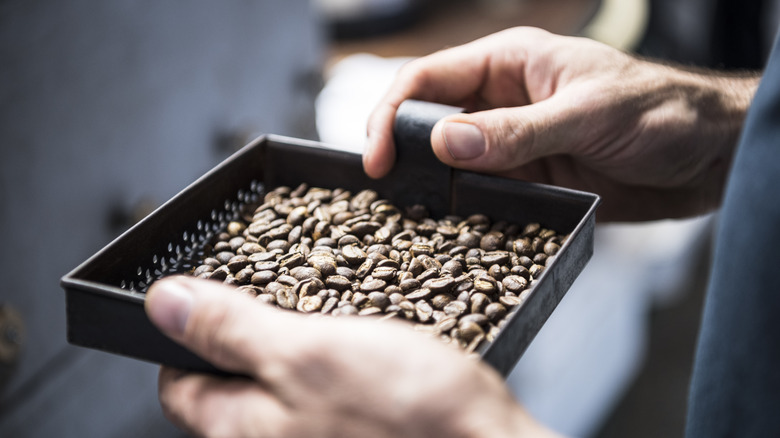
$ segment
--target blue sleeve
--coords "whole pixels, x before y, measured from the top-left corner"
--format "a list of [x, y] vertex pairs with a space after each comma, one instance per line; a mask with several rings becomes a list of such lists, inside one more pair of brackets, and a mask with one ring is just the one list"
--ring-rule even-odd
[[714, 257], [702, 320], [690, 390], [686, 436], [691, 437], [727, 437], [780, 436], [780, 45], [776, 43], [756, 95], [747, 116], [727, 187], [717, 230]]

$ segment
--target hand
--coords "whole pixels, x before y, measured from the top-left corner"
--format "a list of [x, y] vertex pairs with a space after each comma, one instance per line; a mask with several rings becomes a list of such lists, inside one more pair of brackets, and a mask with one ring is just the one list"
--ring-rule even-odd
[[640, 220], [701, 214], [718, 206], [735, 144], [747, 109], [758, 82], [758, 75], [731, 76], [689, 71], [641, 60], [587, 39], [557, 36], [535, 28], [514, 28], [410, 62], [402, 68], [393, 84], [368, 121], [368, 141], [363, 160], [367, 174], [378, 179], [392, 168], [395, 156], [391, 127], [400, 102], [411, 98], [460, 106], [472, 113], [449, 116], [435, 126], [431, 135], [432, 148], [441, 161], [453, 167], [531, 180], [595, 192], [604, 200], [599, 212], [600, 220]]
[[199, 436], [316, 437], [464, 437], [543, 436], [550, 433], [533, 421], [512, 398], [498, 375], [486, 365], [463, 354], [460, 350], [413, 331], [404, 323], [353, 317], [310, 317], [269, 307], [216, 282], [181, 277], [158, 281], [151, 286], [146, 298], [146, 309], [150, 318], [164, 333], [221, 369], [243, 375], [249, 378], [227, 378], [194, 373], [163, 367], [160, 372], [159, 395], [164, 412], [175, 424]]

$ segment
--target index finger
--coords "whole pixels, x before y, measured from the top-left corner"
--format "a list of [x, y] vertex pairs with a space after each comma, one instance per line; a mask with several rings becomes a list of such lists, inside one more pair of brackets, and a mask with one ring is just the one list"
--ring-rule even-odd
[[489, 72], [488, 65], [490, 58], [480, 39], [466, 45], [444, 50], [409, 62], [402, 67], [388, 91], [378, 104], [370, 116], [367, 125], [367, 142], [363, 157], [364, 170], [371, 178], [379, 178], [387, 174], [393, 166], [395, 159], [395, 150], [393, 138], [393, 126], [397, 109], [404, 100], [415, 99], [459, 106], [473, 109], [479, 99], [478, 94]]

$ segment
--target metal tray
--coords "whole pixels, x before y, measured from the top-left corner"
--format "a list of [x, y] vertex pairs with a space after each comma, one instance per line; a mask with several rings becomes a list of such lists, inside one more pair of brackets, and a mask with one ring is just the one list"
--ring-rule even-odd
[[153, 326], [144, 313], [145, 291], [151, 282], [166, 275], [184, 272], [191, 268], [203, 244], [240, 214], [243, 207], [254, 202], [262, 189], [283, 185], [296, 186], [301, 183], [330, 188], [342, 187], [352, 191], [372, 189], [401, 207], [419, 203], [427, 206], [433, 217], [454, 214], [464, 216], [475, 213], [487, 214], [491, 219], [523, 224], [536, 221], [561, 233], [572, 233], [552, 264], [545, 271], [531, 294], [519, 307], [492, 343], [483, 343], [477, 351], [485, 361], [506, 377], [592, 255], [595, 211], [600, 199], [593, 194], [452, 169], [436, 160], [429, 143], [431, 129], [438, 119], [459, 109], [421, 102], [406, 101], [399, 110], [395, 127], [398, 162], [389, 176], [379, 180], [370, 179], [363, 173], [361, 155], [335, 150], [316, 142], [272, 135], [259, 137], [200, 178], [61, 279], [66, 295], [67, 339], [73, 344], [185, 369], [221, 373], [218, 369], [166, 337]]

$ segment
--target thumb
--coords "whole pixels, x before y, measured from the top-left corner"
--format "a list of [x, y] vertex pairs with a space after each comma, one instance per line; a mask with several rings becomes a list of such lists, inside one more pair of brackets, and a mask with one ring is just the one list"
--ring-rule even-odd
[[434, 127], [431, 134], [431, 141], [434, 152], [441, 161], [451, 166], [475, 171], [498, 172], [507, 170], [520, 166], [538, 158], [563, 152], [563, 146], [567, 144], [564, 138], [571, 129], [568, 122], [554, 110], [547, 100], [535, 104], [518, 107], [494, 109], [470, 114], [459, 114], [447, 117], [439, 121]]
[[[156, 281], [150, 288], [145, 299], [145, 309], [151, 321], [165, 334], [217, 367], [227, 371], [255, 376], [261, 356], [261, 348], [273, 348], [274, 341], [263, 336], [279, 315], [244, 294], [236, 293], [233, 289], [213, 281], [181, 277], [173, 277]], [[263, 345], [259, 345], [258, 339], [264, 339]]]

